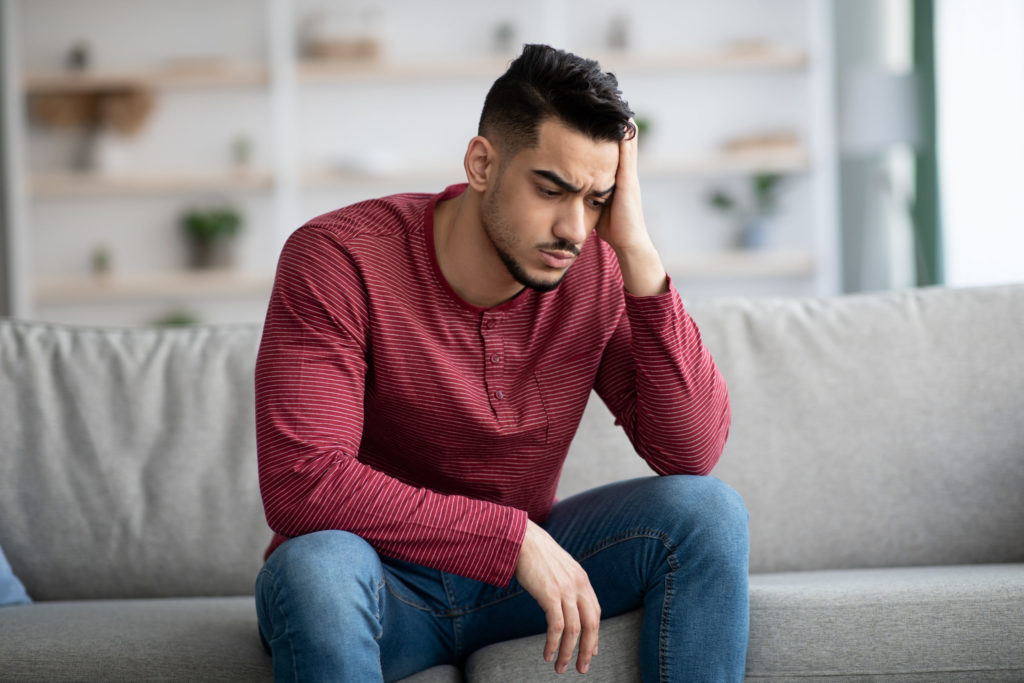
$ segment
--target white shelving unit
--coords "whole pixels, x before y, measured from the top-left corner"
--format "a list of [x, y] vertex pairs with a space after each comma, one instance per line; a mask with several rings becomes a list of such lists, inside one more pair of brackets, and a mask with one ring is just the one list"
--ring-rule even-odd
[[[752, 0], [699, 0], [669, 5], [648, 0], [631, 3], [638, 50], [615, 53], [593, 43], [593, 31], [568, 21], [580, 0], [534, 0], [506, 13], [462, 0], [452, 0], [449, 13], [480, 24], [422, 30], [425, 10], [407, 0], [380, 2], [392, 23], [379, 35], [385, 53], [378, 61], [340, 62], [299, 56], [304, 14], [320, 7], [309, 0], [230, 1], [217, 17], [200, 1], [145, 5], [155, 24], [181, 35], [192, 23], [214, 22], [207, 35], [240, 24], [252, 30], [228, 34], [222, 42], [151, 45], [138, 37], [86, 71], [72, 74], [59, 68], [59, 43], [43, 50], [40, 26], [63, 14], [71, 0], [2, 0], [5, 17], [4, 105], [15, 115], [8, 131], [19, 141], [8, 160], [16, 266], [12, 274], [19, 316], [80, 322], [132, 322], [116, 315], [117, 307], [131, 301], [132, 315], [149, 304], [156, 315], [169, 304], [231, 298], [249, 302], [234, 308], [242, 319], [261, 320], [279, 247], [291, 231], [314, 214], [367, 197], [395, 191], [435, 191], [461, 179], [461, 157], [488, 86], [509, 61], [478, 41], [497, 21], [517, 21], [521, 42], [543, 41], [596, 57], [615, 74], [638, 114], [652, 119], [651, 143], [640, 151], [648, 223], [673, 278], [692, 293], [835, 293], [838, 289], [834, 77], [832, 73], [831, 0], [778, 0], [768, 9]], [[27, 98], [43, 94], [133, 89], [154, 93], [157, 103], [148, 126], [134, 142], [134, 165], [109, 173], [71, 172], [57, 150], [69, 148], [68, 134], [39, 129], [27, 118]], [[237, 270], [210, 274], [183, 269], [174, 224], [184, 207], [213, 200], [241, 204], [249, 221], [247, 241]], [[775, 241], [763, 249], [743, 251], [730, 247], [727, 224], [702, 201], [711, 186], [739, 189], [755, 173], [782, 173], [791, 189]], [[54, 41], [80, 35], [95, 41], [136, 29], [111, 0], [77, 0], [92, 9], [75, 27], [57, 26]], [[722, 151], [723, 138], [771, 132], [784, 127], [799, 133], [796, 145], [739, 154]], [[707, 18], [704, 43], [691, 36], [658, 38], [660, 12]], [[253, 164], [241, 171], [226, 162], [233, 121], [260, 145]], [[89, 273], [89, 245], [101, 242], [118, 247], [113, 274], [99, 278]], [[608, 15], [614, 8], [598, 2], [591, 13]], [[408, 45], [409, 34], [421, 35], [422, 45]], [[339, 12], [353, 3], [335, 3]]]

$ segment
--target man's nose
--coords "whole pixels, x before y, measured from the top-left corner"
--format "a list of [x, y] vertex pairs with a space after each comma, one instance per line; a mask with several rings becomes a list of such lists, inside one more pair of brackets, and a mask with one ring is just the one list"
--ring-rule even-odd
[[554, 233], [556, 237], [576, 245], [582, 245], [587, 237], [588, 229], [585, 212], [582, 200], [567, 203], [565, 210], [561, 212], [554, 228]]

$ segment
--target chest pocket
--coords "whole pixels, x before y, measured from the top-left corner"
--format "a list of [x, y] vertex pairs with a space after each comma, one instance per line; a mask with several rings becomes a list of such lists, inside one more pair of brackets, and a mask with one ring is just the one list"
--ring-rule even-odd
[[516, 378], [507, 378], [503, 376], [499, 379], [487, 378], [486, 385], [487, 397], [494, 417], [497, 429], [495, 437], [513, 444], [532, 445], [547, 445], [549, 435], [549, 413], [535, 373], [531, 371], [522, 373]]

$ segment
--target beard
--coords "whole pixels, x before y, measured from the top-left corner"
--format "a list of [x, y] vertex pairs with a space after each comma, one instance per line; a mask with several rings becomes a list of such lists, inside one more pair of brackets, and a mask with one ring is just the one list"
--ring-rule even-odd
[[[549, 292], [557, 288], [567, 273], [568, 268], [552, 280], [545, 280], [531, 276], [520, 262], [512, 255], [512, 251], [521, 241], [512, 226], [502, 214], [498, 205], [498, 197], [501, 187], [500, 178], [491, 195], [484, 200], [482, 208], [481, 221], [485, 233], [494, 247], [499, 257], [512, 277], [520, 284], [539, 293]], [[548, 245], [538, 245], [539, 248], [570, 252], [578, 257], [580, 249], [573, 244], [562, 240]]]

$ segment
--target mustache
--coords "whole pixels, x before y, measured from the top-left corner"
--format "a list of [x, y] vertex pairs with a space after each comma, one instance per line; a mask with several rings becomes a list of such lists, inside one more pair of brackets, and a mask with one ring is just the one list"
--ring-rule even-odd
[[579, 256], [580, 252], [580, 248], [576, 245], [565, 240], [559, 240], [559, 241], [546, 244], [541, 244], [536, 247], [539, 249], [554, 251], [561, 251], [570, 253], [574, 256]]

